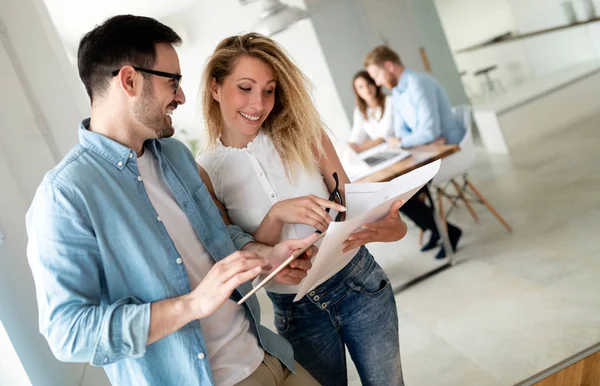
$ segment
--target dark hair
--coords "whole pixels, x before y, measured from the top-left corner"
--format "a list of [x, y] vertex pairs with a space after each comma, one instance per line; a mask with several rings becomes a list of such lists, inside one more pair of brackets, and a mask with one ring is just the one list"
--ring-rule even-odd
[[386, 95], [382, 91], [380, 86], [378, 86], [368, 73], [368, 72], [363, 70], [356, 73], [353, 77], [352, 86], [354, 93], [357, 106], [361, 112], [366, 121], [368, 120], [367, 111], [367, 105], [366, 101], [361, 98], [358, 93], [355, 86], [355, 81], [359, 78], [363, 78], [368, 84], [373, 86], [376, 88], [376, 92], [375, 96], [378, 105], [381, 109], [381, 117], [383, 117], [383, 113], [385, 110], [385, 103]]
[[179, 35], [169, 27], [152, 18], [132, 15], [119, 15], [108, 19], [85, 35], [80, 42], [78, 52], [78, 65], [80, 77], [92, 102], [94, 97], [102, 94], [106, 89], [112, 72], [119, 69], [124, 65], [136, 66], [146, 68], [153, 68], [156, 57], [155, 45], [159, 43], [168, 43], [176, 45], [182, 43]]

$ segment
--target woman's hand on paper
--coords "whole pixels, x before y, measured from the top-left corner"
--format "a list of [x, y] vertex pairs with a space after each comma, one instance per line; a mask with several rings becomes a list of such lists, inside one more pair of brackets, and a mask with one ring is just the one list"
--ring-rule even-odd
[[388, 242], [397, 241], [403, 238], [407, 232], [407, 226], [400, 216], [399, 209], [402, 205], [404, 201], [400, 200], [393, 203], [387, 215], [381, 220], [363, 225], [360, 231], [351, 234], [343, 245], [344, 249], [344, 253], [360, 246], [373, 242]]
[[273, 205], [268, 214], [285, 224], [305, 224], [313, 227], [322, 232], [326, 230], [331, 220], [330, 215], [326, 212], [324, 208], [328, 208], [333, 209], [339, 212], [345, 212], [346, 208], [334, 202], [312, 195], [309, 195], [280, 201]]

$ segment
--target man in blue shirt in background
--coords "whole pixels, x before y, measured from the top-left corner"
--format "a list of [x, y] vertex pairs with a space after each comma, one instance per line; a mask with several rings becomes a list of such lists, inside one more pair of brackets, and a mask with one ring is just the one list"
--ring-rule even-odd
[[465, 135], [465, 129], [460, 121], [453, 113], [450, 101], [445, 91], [436, 79], [425, 73], [414, 72], [404, 67], [398, 55], [386, 46], [380, 46], [372, 50], [365, 60], [365, 67], [378, 86], [384, 86], [391, 90], [393, 106], [393, 122], [395, 134], [400, 140], [402, 148], [407, 148], [434, 143], [458, 144]]
[[[365, 68], [378, 86], [383, 86], [392, 91], [393, 122], [395, 134], [400, 145], [404, 148], [408, 148], [430, 144], [458, 144], [464, 136], [466, 131], [461, 122], [454, 116], [451, 104], [447, 95], [440, 84], [430, 75], [414, 72], [404, 67], [398, 55], [387, 46], [377, 46], [365, 58], [363, 63]], [[422, 229], [431, 231], [431, 237], [428, 243], [423, 247], [422, 251], [433, 249], [438, 244], [440, 237], [434, 222], [432, 210], [415, 195], [399, 209]], [[448, 231], [451, 247], [455, 249], [462, 234], [461, 230], [448, 222]], [[443, 245], [435, 259], [443, 259], [446, 255]]]

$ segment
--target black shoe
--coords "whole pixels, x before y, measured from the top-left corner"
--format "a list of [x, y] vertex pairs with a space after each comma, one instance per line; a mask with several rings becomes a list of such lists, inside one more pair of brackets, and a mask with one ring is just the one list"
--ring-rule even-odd
[[435, 248], [438, 244], [440, 240], [440, 236], [438, 232], [432, 230], [430, 238], [427, 244], [426, 244], [421, 248], [421, 252], [425, 252]]
[[[455, 251], [458, 244], [459, 240], [462, 235], [462, 233], [461, 229], [457, 227], [450, 224], [448, 224], [448, 233], [452, 249]], [[444, 248], [444, 246], [442, 246], [439, 252], [436, 254], [435, 259], [442, 259], [446, 257], [446, 252]]]

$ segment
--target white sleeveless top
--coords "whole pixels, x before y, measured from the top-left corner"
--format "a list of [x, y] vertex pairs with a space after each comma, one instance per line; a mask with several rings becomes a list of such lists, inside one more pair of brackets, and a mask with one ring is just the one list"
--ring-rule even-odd
[[[233, 224], [240, 226], [247, 233], [254, 234], [270, 208], [279, 201], [312, 194], [328, 200], [329, 192], [323, 178], [317, 170], [311, 173], [300, 167], [294, 169], [293, 182], [287, 177], [283, 162], [270, 138], [261, 131], [255, 139], [242, 149], [225, 147], [219, 139], [215, 152], [201, 154], [196, 160], [208, 173], [214, 187], [217, 199], [224, 205]], [[315, 232], [315, 228], [302, 224], [285, 224], [280, 237], [280, 242], [293, 238], [303, 238]], [[297, 293], [298, 286], [289, 286], [273, 282], [267, 290], [278, 293]], [[327, 277], [332, 276], [344, 267], [343, 265], [333, 270]], [[330, 214], [335, 215], [333, 209]]]

